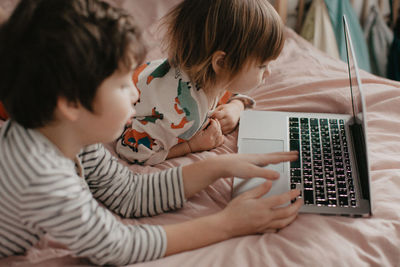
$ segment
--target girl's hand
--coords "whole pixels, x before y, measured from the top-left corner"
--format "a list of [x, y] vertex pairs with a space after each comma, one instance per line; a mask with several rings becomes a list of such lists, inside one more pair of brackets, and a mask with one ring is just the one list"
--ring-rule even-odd
[[197, 133], [188, 141], [187, 141], [190, 148], [191, 152], [198, 152], [212, 149], [219, 146], [223, 144], [224, 140], [224, 137], [221, 130], [221, 126], [218, 120], [214, 119], [210, 119], [209, 124], [205, 128], [201, 130]]
[[230, 102], [226, 104], [221, 105], [216, 108], [212, 114], [211, 117], [218, 120], [219, 121], [221, 125], [221, 129], [223, 134], [227, 134], [233, 131], [236, 127], [238, 123], [240, 117], [240, 113], [244, 110], [244, 106], [242, 102], [242, 101], [235, 99]]
[[292, 190], [280, 195], [276, 195], [265, 198], [260, 198], [269, 191], [272, 185], [270, 181], [267, 182], [253, 189], [248, 191], [233, 199], [224, 210], [217, 214], [220, 216], [221, 222], [227, 229], [227, 236], [232, 237], [259, 233], [274, 232], [287, 226], [294, 221], [303, 202], [299, 199], [294, 203], [284, 207], [279, 207], [300, 195], [300, 190]]

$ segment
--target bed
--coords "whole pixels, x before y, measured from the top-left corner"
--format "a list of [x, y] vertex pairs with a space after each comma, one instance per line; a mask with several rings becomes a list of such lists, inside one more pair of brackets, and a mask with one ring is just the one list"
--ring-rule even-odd
[[[369, 155], [372, 182], [371, 186], [373, 201], [373, 216], [369, 218], [356, 218], [302, 214], [289, 226], [279, 232], [236, 238], [199, 249], [175, 255], [154, 261], [135, 265], [143, 267], [162, 266], [229, 266], [233, 267], [258, 266], [400, 266], [400, 83], [372, 75], [361, 70], [367, 105]], [[256, 109], [283, 111], [337, 113], [349, 113], [351, 109], [349, 101], [349, 83], [346, 63], [325, 55], [301, 38], [292, 29], [287, 29], [287, 40], [281, 56], [271, 64], [272, 73], [265, 85], [253, 90], [250, 94], [257, 102]], [[224, 208], [231, 199], [232, 178], [221, 179], [187, 201], [181, 210], [149, 218], [133, 219], [120, 219], [128, 224], [169, 224], [183, 221], [217, 212]], [[169, 8], [180, 0], [113, 0], [116, 5], [125, 8], [137, 18], [144, 29], [149, 49], [148, 60], [163, 56], [158, 40], [157, 21]], [[68, 250], [53, 242], [48, 238], [44, 238], [24, 256], [15, 256], [0, 260], [0, 266], [86, 266], [91, 264], [86, 260], [73, 257]], [[135, 172], [152, 172], [183, 164], [187, 164], [219, 154], [236, 152], [237, 130], [227, 136], [223, 145], [213, 150], [172, 159], [155, 166], [127, 165]], [[8, 9], [13, 7], [12, 1], [3, 1]], [[114, 153], [112, 144], [106, 146]]]

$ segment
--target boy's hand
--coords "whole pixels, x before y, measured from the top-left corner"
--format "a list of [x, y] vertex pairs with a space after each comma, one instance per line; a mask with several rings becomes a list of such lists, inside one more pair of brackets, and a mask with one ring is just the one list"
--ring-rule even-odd
[[300, 195], [300, 190], [292, 190], [280, 195], [276, 195], [265, 198], [260, 198], [270, 190], [272, 183], [269, 181], [255, 188], [244, 193], [232, 200], [224, 210], [216, 215], [220, 216], [221, 222], [228, 229], [226, 234], [230, 237], [269, 232], [274, 232], [285, 227], [294, 221], [302, 204], [302, 200], [298, 200], [294, 203], [284, 207], [279, 207]]
[[218, 120], [219, 121], [221, 125], [221, 129], [223, 134], [227, 134], [233, 131], [236, 127], [238, 123], [240, 117], [240, 113], [244, 110], [244, 106], [242, 102], [242, 101], [235, 99], [230, 102], [226, 104], [221, 105], [216, 108], [212, 114], [211, 117]]
[[219, 121], [215, 119], [210, 119], [209, 124], [205, 128], [201, 130], [197, 133], [188, 141], [187, 141], [190, 148], [191, 152], [198, 152], [212, 149], [219, 146], [223, 144], [224, 140], [224, 136], [221, 131], [221, 127]]
[[286, 161], [295, 161], [298, 157], [298, 151], [291, 151], [289, 152], [279, 152], [267, 154], [226, 154], [213, 157], [183, 167], [182, 171], [184, 179], [184, 185], [185, 197], [189, 198], [202, 189], [215, 182], [218, 178], [233, 177], [239, 177], [245, 179], [256, 177], [261, 177], [270, 180], [275, 180], [279, 178], [279, 173], [275, 171], [264, 167], [270, 164], [275, 164]]
[[264, 167], [271, 164], [275, 164], [287, 161], [295, 161], [298, 157], [298, 151], [291, 151], [289, 152], [279, 152], [264, 154], [226, 154], [218, 156], [218, 158], [213, 158], [213, 163], [211, 163], [214, 168], [220, 170], [219, 177], [239, 177], [245, 179], [256, 177], [263, 177], [269, 180], [275, 180], [279, 178], [279, 173], [273, 170]]
[[[171, 224], [164, 226], [167, 235], [168, 243], [166, 255], [201, 247], [237, 236], [275, 231], [283, 228], [293, 222], [302, 204], [302, 200], [298, 200], [284, 207], [282, 205], [297, 197], [301, 193], [297, 190], [292, 190], [283, 194], [262, 198], [271, 188], [271, 181], [267, 182], [242, 194], [231, 201], [224, 210], [214, 214], [177, 224]], [[221, 177], [235, 176], [244, 178], [261, 177], [270, 180], [278, 179], [279, 174], [272, 170], [265, 169], [264, 166], [285, 161], [297, 160], [298, 152], [282, 152], [267, 154], [233, 154], [217, 156], [182, 167], [182, 172], [184, 183], [185, 198], [189, 198]]]

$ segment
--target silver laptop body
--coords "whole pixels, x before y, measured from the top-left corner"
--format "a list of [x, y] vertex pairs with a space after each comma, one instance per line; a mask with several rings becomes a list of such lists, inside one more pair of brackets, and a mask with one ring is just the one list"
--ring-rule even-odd
[[[300, 189], [304, 204], [299, 212], [351, 216], [356, 217], [360, 216], [367, 217], [372, 215], [370, 185], [370, 174], [367, 151], [366, 120], [365, 115], [366, 111], [362, 88], [346, 18], [343, 16], [344, 31], [346, 39], [346, 44], [350, 84], [349, 103], [352, 107], [352, 114], [338, 114], [283, 112], [249, 110], [241, 113], [238, 141], [238, 153], [263, 153], [299, 150], [299, 160], [295, 162], [267, 166], [281, 174], [279, 180], [273, 182], [273, 186], [266, 196], [280, 194], [294, 188]], [[234, 197], [264, 182], [264, 178], [255, 178], [248, 180], [234, 178], [233, 193]]]

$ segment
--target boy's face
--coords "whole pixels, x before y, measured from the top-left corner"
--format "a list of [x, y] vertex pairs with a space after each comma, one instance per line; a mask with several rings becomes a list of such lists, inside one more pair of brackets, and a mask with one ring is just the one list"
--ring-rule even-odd
[[270, 70], [269, 66], [270, 60], [260, 64], [254, 62], [250, 63], [246, 66], [238, 73], [232, 78], [228, 87], [228, 90], [233, 93], [245, 93], [252, 89], [256, 88], [265, 82], [266, 77], [270, 75]]
[[81, 121], [82, 122], [81, 127], [86, 129], [82, 132], [88, 136], [86, 136], [88, 143], [101, 142], [109, 142], [113, 141], [119, 137], [124, 129], [124, 127], [127, 123], [136, 113], [133, 104], [138, 101], [138, 89], [133, 85], [132, 76], [133, 71], [121, 67], [110, 76], [104, 80], [98, 89], [93, 102], [93, 112], [87, 111]]

